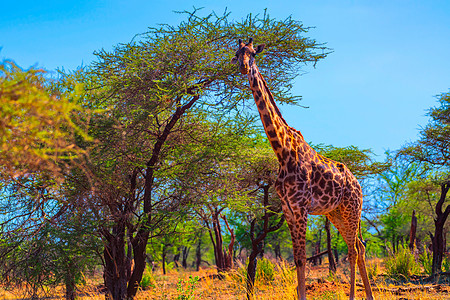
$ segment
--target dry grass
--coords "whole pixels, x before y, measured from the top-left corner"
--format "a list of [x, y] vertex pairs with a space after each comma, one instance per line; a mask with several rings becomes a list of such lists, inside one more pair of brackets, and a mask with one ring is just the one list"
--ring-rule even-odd
[[[246, 299], [244, 274], [241, 266], [234, 271], [226, 275], [224, 279], [217, 278], [215, 269], [203, 269], [198, 272], [179, 270], [181, 271], [172, 270], [165, 276], [156, 271], [151, 281], [152, 286], [138, 293], [137, 300], [152, 299], [178, 299], [182, 300], [193, 299], [225, 299], [229, 300], [236, 299]], [[374, 277], [374, 295], [376, 299], [403, 300], [409, 299], [426, 300], [450, 299], [450, 287], [446, 285], [427, 285], [421, 286], [410, 284], [400, 285], [392, 285], [383, 280], [382, 271], [379, 260], [372, 260], [368, 262], [369, 267], [378, 268]], [[341, 264], [336, 275], [330, 276], [326, 263], [321, 266], [308, 268], [307, 275], [307, 291], [308, 299], [326, 300], [343, 299], [348, 299], [349, 286], [348, 282], [349, 278], [347, 266]], [[256, 281], [255, 286], [255, 299], [267, 300], [284, 299], [295, 299], [297, 282], [295, 268], [284, 261], [275, 264], [275, 279], [270, 282], [264, 282]], [[101, 278], [88, 280], [88, 284], [80, 288], [80, 299], [104, 299], [104, 295], [98, 292], [98, 288]], [[8, 291], [0, 288], [0, 299], [25, 299], [18, 290]], [[51, 292], [45, 299], [61, 299], [63, 295], [62, 288]], [[357, 283], [357, 299], [364, 299], [365, 295], [362, 283]], [[189, 282], [196, 277], [201, 278], [192, 286]]]

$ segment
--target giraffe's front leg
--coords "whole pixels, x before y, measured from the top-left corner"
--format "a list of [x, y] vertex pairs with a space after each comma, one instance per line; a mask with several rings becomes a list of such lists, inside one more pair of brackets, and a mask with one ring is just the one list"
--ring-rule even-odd
[[299, 300], [306, 300], [306, 289], [305, 280], [306, 260], [305, 239], [307, 224], [307, 212], [306, 208], [302, 207], [291, 210], [287, 213], [285, 213], [288, 224], [290, 229], [292, 240], [293, 246], [293, 250], [294, 258], [296, 266], [298, 283], [297, 292]]

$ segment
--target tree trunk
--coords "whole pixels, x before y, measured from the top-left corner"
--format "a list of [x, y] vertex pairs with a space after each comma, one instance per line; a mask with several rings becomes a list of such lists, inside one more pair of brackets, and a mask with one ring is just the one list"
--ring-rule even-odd
[[[255, 227], [256, 219], [254, 219], [251, 224], [250, 233], [252, 245], [252, 249], [249, 256], [248, 260], [247, 273], [247, 299], [249, 300], [253, 298], [254, 292], [254, 286], [256, 274], [257, 263], [257, 259], [258, 255], [262, 252], [263, 246], [263, 242], [267, 234], [271, 228], [267, 228], [265, 225], [265, 230], [261, 231], [256, 239], [254, 238], [255, 232]], [[268, 222], [268, 218], [266, 216], [264, 221]]]
[[162, 265], [163, 275], [166, 275], [166, 245], [163, 245], [162, 256]]
[[336, 265], [339, 264], [339, 255], [337, 249], [338, 248], [334, 248], [334, 254], [336, 261], [335, 259]]
[[252, 242], [252, 250], [249, 256], [249, 260], [247, 268], [247, 299], [249, 300], [253, 298], [254, 292], [254, 284], [256, 275], [257, 261], [257, 257], [259, 253], [259, 246], [262, 244], [254, 245]]
[[146, 258], [147, 260], [146, 250], [149, 234], [149, 230], [145, 229], [138, 232], [135, 237], [131, 242], [133, 250], [134, 256], [134, 269], [133, 269], [128, 283], [127, 294], [129, 299], [133, 299], [137, 293], [146, 265]]
[[210, 237], [213, 245], [216, 264], [217, 269], [219, 273], [228, 271], [232, 268], [233, 264], [233, 249], [235, 238], [234, 231], [230, 227], [226, 219], [226, 217], [222, 217], [225, 222], [225, 224], [230, 232], [231, 238], [229, 246], [228, 244], [228, 249], [224, 249], [223, 244], [223, 240], [219, 218], [221, 212], [216, 209], [211, 214], [213, 231], [210, 228]]
[[448, 249], [446, 245], [447, 245], [447, 237], [448, 227], [445, 227], [444, 225], [443, 232], [443, 239], [444, 251], [444, 255], [447, 255], [448, 251]]
[[[154, 179], [154, 172], [158, 163], [162, 147], [175, 126], [184, 113], [193, 106], [200, 96], [196, 94], [200, 87], [205, 87], [210, 84], [213, 80], [203, 80], [199, 85], [195, 85], [187, 89], [187, 94], [193, 95], [190, 101], [181, 107], [178, 107], [165, 127], [162, 133], [158, 137], [154, 145], [150, 159], [147, 161], [146, 165], [143, 200], [143, 212], [146, 217], [145, 226], [141, 226], [136, 235], [132, 240], [134, 259], [134, 269], [128, 284], [128, 298], [133, 299], [137, 293], [146, 265], [146, 248], [150, 233], [150, 229], [152, 224], [152, 195]], [[132, 181], [130, 190], [131, 199], [134, 199], [134, 192], [135, 192]], [[162, 265], [165, 271], [165, 264]], [[181, 99], [182, 95], [177, 98]], [[135, 180], [136, 176], [132, 179]]]
[[200, 267], [202, 254], [201, 251], [201, 236], [199, 236], [198, 242], [196, 248], [196, 271], [199, 271], [199, 267]]
[[223, 241], [219, 219], [219, 212], [215, 211], [212, 217], [213, 221], [214, 239], [215, 237], [214, 250], [215, 258], [217, 269], [219, 273], [225, 271], [225, 262], [223, 246]]
[[277, 243], [276, 245], [275, 243], [274, 250], [276, 260], [278, 260], [282, 259], [281, 254], [281, 248], [279, 243]]
[[185, 270], [187, 267], [187, 258], [189, 254], [190, 249], [189, 247], [183, 246], [182, 249], [182, 266]]
[[221, 217], [224, 221], [227, 228], [230, 233], [230, 242], [228, 246], [228, 251], [225, 251], [224, 249], [224, 254], [225, 270], [231, 270], [233, 267], [233, 255], [234, 249], [233, 249], [235, 241], [235, 236], [234, 231], [229, 225], [227, 220], [225, 216]]
[[173, 260], [174, 264], [177, 269], [179, 268], [178, 262], [181, 255], [181, 247], [179, 247], [178, 250], [179, 251], [175, 256], [174, 254]]
[[125, 230], [123, 222], [119, 222], [113, 228], [111, 233], [104, 231], [105, 242], [104, 254], [105, 266], [103, 275], [105, 284], [107, 290], [105, 298], [109, 300], [122, 300], [127, 298], [127, 266], [125, 250]]
[[331, 245], [331, 239], [330, 226], [330, 222], [328, 218], [326, 218], [325, 227], [326, 232], [327, 236], [327, 246], [329, 265], [329, 272], [335, 274], [336, 272], [336, 265], [333, 256]]
[[69, 264], [65, 280], [65, 299], [68, 300], [75, 300], [76, 296], [76, 289], [75, 291], [76, 286], [74, 278], [75, 278], [73, 273], [72, 273], [75, 267], [72, 261]]
[[76, 298], [75, 283], [74, 281], [70, 279], [66, 279], [65, 286], [65, 299], [68, 300], [75, 300]]
[[324, 251], [320, 253], [319, 253], [307, 258], [306, 260], [310, 262], [314, 262], [313, 261], [318, 259], [320, 257], [326, 254], [328, 254], [328, 251]]
[[443, 217], [439, 217], [435, 222], [435, 231], [434, 236], [430, 233], [432, 244], [433, 257], [432, 260], [432, 274], [436, 274], [442, 272], [442, 263], [444, 252], [445, 247], [444, 240], [444, 235], [443, 237], [445, 221]]
[[269, 227], [269, 218], [275, 214], [267, 212], [268, 203], [269, 191], [270, 185], [267, 185], [262, 188], [264, 188], [264, 198], [263, 202], [265, 211], [263, 219], [263, 224], [262, 229], [255, 239], [255, 231], [256, 219], [252, 220], [250, 228], [250, 236], [252, 244], [252, 250], [249, 256], [249, 262], [247, 268], [247, 299], [249, 300], [253, 298], [254, 294], [254, 285], [256, 273], [257, 263], [257, 257], [263, 250], [264, 245], [264, 241], [268, 233], [278, 230], [283, 225], [284, 221], [284, 214], [281, 218], [277, 224]]
[[443, 233], [445, 223], [450, 212], [450, 205], [447, 206], [444, 212], [442, 211], [442, 207], [445, 201], [447, 193], [450, 188], [450, 180], [441, 184], [441, 193], [440, 198], [436, 206], [435, 211], [436, 215], [435, 222], [435, 232], [434, 236], [430, 233], [432, 241], [432, 249], [433, 253], [432, 266], [432, 274], [436, 274], [441, 272], [442, 268], [442, 262], [444, 250], [445, 249]]
[[[319, 234], [318, 239], [316, 243], [316, 254], [320, 253], [321, 251], [321, 244], [322, 230], [319, 230]], [[321, 265], [322, 263], [322, 258], [320, 255], [318, 259], [318, 264]]]
[[409, 239], [409, 247], [410, 251], [414, 251], [415, 242], [416, 238], [417, 222], [417, 218], [415, 215], [415, 210], [413, 210], [411, 222], [410, 232]]

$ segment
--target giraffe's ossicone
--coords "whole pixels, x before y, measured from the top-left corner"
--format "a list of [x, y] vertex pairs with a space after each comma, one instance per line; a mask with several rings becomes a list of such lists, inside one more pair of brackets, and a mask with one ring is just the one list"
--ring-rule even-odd
[[275, 187], [282, 202], [283, 209], [292, 237], [294, 257], [297, 269], [298, 287], [297, 291], [299, 299], [306, 299], [305, 278], [306, 255], [305, 248], [305, 238], [308, 214], [325, 215], [336, 227], [348, 245], [348, 259], [350, 263], [350, 300], [355, 298], [355, 276], [357, 263], [364, 285], [367, 299], [373, 299], [372, 291], [365, 267], [365, 247], [357, 235], [360, 228], [360, 222], [363, 198], [361, 188], [356, 178], [345, 165], [322, 156], [306, 143], [301, 133], [288, 125], [282, 116], [266, 83], [255, 63], [255, 56], [264, 50], [264, 45], [260, 45], [254, 50], [251, 37], [249, 42], [245, 44], [239, 39], [239, 48], [231, 62], [238, 63], [241, 74], [248, 75], [250, 87], [264, 127], [265, 132], [279, 162], [279, 172]]

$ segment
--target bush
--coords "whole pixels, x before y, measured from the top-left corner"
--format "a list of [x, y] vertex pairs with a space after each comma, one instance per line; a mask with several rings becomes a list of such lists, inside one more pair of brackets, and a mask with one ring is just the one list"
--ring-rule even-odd
[[426, 274], [431, 275], [432, 273], [432, 256], [430, 252], [424, 247], [424, 251], [419, 255], [419, 260]]
[[409, 248], [405, 246], [400, 246], [398, 252], [391, 256], [385, 259], [385, 265], [387, 274], [391, 277], [397, 279], [408, 279], [411, 275], [415, 275], [420, 273], [420, 268], [419, 264], [415, 260], [414, 255], [410, 252]]
[[141, 280], [140, 284], [140, 288], [143, 290], [145, 290], [151, 287], [154, 288], [155, 286], [155, 280], [152, 272], [151, 269], [147, 268], [146, 268], [143, 274], [142, 280]]
[[445, 272], [450, 272], [450, 261], [449, 257], [444, 257], [442, 263], [442, 270]]
[[261, 258], [263, 259], [258, 260], [256, 271], [256, 281], [269, 282], [274, 280], [275, 272], [274, 268], [274, 264], [269, 260], [265, 258]]

